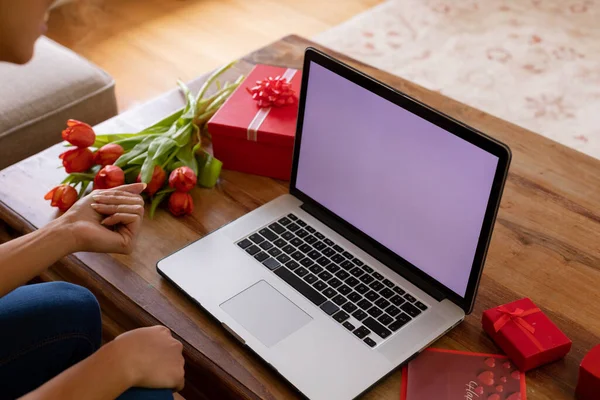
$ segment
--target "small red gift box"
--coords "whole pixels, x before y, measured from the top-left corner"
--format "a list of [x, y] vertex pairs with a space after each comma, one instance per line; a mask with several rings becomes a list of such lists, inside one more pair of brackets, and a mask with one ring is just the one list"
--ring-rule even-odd
[[[208, 123], [208, 131], [212, 137], [214, 156], [223, 162], [223, 168], [285, 180], [290, 180], [293, 151], [298, 109], [297, 97], [300, 91], [301, 81], [301, 71], [266, 65], [257, 65], [217, 112]], [[262, 81], [270, 77], [280, 77], [285, 78], [295, 93], [295, 100], [280, 106], [262, 107], [249, 91], [256, 86], [258, 81]]]
[[521, 370], [526, 371], [536, 367], [564, 357], [570, 350], [572, 343], [564, 333], [528, 298], [526, 298], [485, 311], [482, 317], [483, 328]]
[[578, 382], [576, 390], [576, 398], [579, 400], [597, 400], [600, 393], [600, 345], [598, 345], [588, 352], [580, 364]]

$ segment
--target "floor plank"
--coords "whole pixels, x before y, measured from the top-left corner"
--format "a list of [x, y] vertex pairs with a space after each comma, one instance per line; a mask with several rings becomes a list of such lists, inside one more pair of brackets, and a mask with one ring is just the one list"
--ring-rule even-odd
[[117, 80], [117, 94], [120, 110], [122, 111], [174, 87], [177, 78], [187, 80], [293, 32], [309, 38], [383, 1], [379, 0], [147, 0], [80, 0], [52, 10], [49, 26], [48, 36], [89, 59], [110, 73]]

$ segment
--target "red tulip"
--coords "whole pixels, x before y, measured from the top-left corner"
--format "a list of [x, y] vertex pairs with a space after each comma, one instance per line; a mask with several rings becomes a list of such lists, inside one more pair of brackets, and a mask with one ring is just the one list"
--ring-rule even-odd
[[176, 216], [188, 215], [193, 213], [194, 208], [193, 199], [189, 193], [179, 192], [175, 192], [170, 195], [168, 207], [171, 213]]
[[73, 148], [61, 154], [59, 157], [61, 159], [67, 173], [79, 172], [83, 172], [89, 170], [93, 166], [94, 162], [94, 155], [90, 149], [86, 148]]
[[[146, 188], [144, 192], [151, 196], [153, 196], [163, 185], [166, 179], [166, 173], [162, 167], [157, 164], [154, 168], [152, 177]], [[137, 182], [141, 182], [141, 173], [137, 178]]]
[[182, 192], [187, 192], [191, 190], [195, 186], [197, 182], [197, 177], [190, 167], [183, 166], [175, 169], [171, 173], [169, 179], [169, 185], [177, 191]]
[[124, 173], [122, 169], [116, 166], [109, 165], [102, 168], [98, 173], [94, 179], [94, 189], [108, 189], [123, 185], [125, 181]]
[[71, 186], [64, 184], [55, 187], [45, 195], [44, 199], [51, 200], [51, 207], [58, 207], [62, 211], [66, 211], [77, 201], [78, 197], [77, 191]]
[[67, 122], [67, 128], [62, 131], [62, 138], [70, 143], [75, 146], [84, 148], [92, 145], [95, 141], [95, 134], [91, 126], [87, 124], [70, 118]]
[[124, 152], [123, 147], [118, 144], [110, 143], [105, 145], [99, 149], [94, 153], [94, 163], [101, 166], [112, 165]]

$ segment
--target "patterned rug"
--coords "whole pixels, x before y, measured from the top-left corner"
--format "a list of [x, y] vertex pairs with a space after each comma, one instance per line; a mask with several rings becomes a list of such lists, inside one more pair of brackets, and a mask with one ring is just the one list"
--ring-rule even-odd
[[575, 1], [567, 0], [390, 0], [316, 37], [316, 41], [331, 48], [470, 105], [600, 159], [600, 0]]

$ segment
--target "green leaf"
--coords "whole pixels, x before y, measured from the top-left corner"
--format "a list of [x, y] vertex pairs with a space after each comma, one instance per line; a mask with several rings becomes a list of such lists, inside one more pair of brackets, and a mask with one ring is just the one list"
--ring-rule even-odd
[[204, 152], [198, 157], [198, 161], [200, 165], [198, 177], [198, 184], [203, 187], [210, 188], [214, 187], [218, 180], [222, 167], [222, 162], [217, 159], [213, 156], [208, 153]]
[[141, 180], [142, 182], [147, 184], [151, 181], [155, 165], [156, 165], [154, 161], [150, 155], [145, 159], [143, 166], [142, 164], [141, 173]]
[[184, 165], [192, 169], [197, 176], [198, 174], [198, 164], [191, 146], [187, 146], [183, 147], [177, 152], [176, 158]]
[[90, 181], [86, 181], [82, 183], [80, 190], [79, 189], [78, 197], [81, 198], [84, 196], [86, 191], [88, 187], [91, 182]]
[[183, 112], [183, 107], [181, 109], [166, 117], [149, 127], [139, 133], [143, 133], [162, 132], [168, 130], [173, 124], [176, 121], [180, 118]]
[[183, 112], [180, 119], [193, 119], [196, 107], [196, 99], [194, 98], [186, 84], [178, 80], [177, 83], [184, 95], [186, 99], [186, 105], [183, 110]]
[[150, 209], [149, 214], [150, 219], [153, 219], [156, 209], [160, 203], [161, 203], [168, 193], [166, 192], [164, 193], [160, 193], [154, 196], [152, 200]]
[[142, 154], [147, 153], [150, 143], [158, 136], [147, 136], [137, 145], [133, 149], [126, 153], [121, 156], [114, 164], [114, 165], [122, 168], [126, 165], [132, 160]]
[[[170, 152], [177, 147], [177, 142], [167, 137], [161, 137], [158, 148], [157, 148], [153, 158], [156, 164], [163, 164], [165, 160], [169, 157]], [[159, 141], [158, 138], [155, 142]]]
[[218, 69], [208, 78], [199, 91], [195, 101], [199, 102], [201, 98], [202, 99], [206, 91], [219, 76], [236, 64], [237, 60], [232, 62]]
[[142, 153], [133, 159], [128, 162], [127, 165], [134, 166], [139, 166], [143, 165], [144, 161], [146, 158], [146, 153]]
[[191, 138], [191, 134], [193, 130], [193, 125], [192, 121], [190, 121], [179, 128], [171, 137], [176, 142], [178, 147], [184, 147], [189, 143]]

